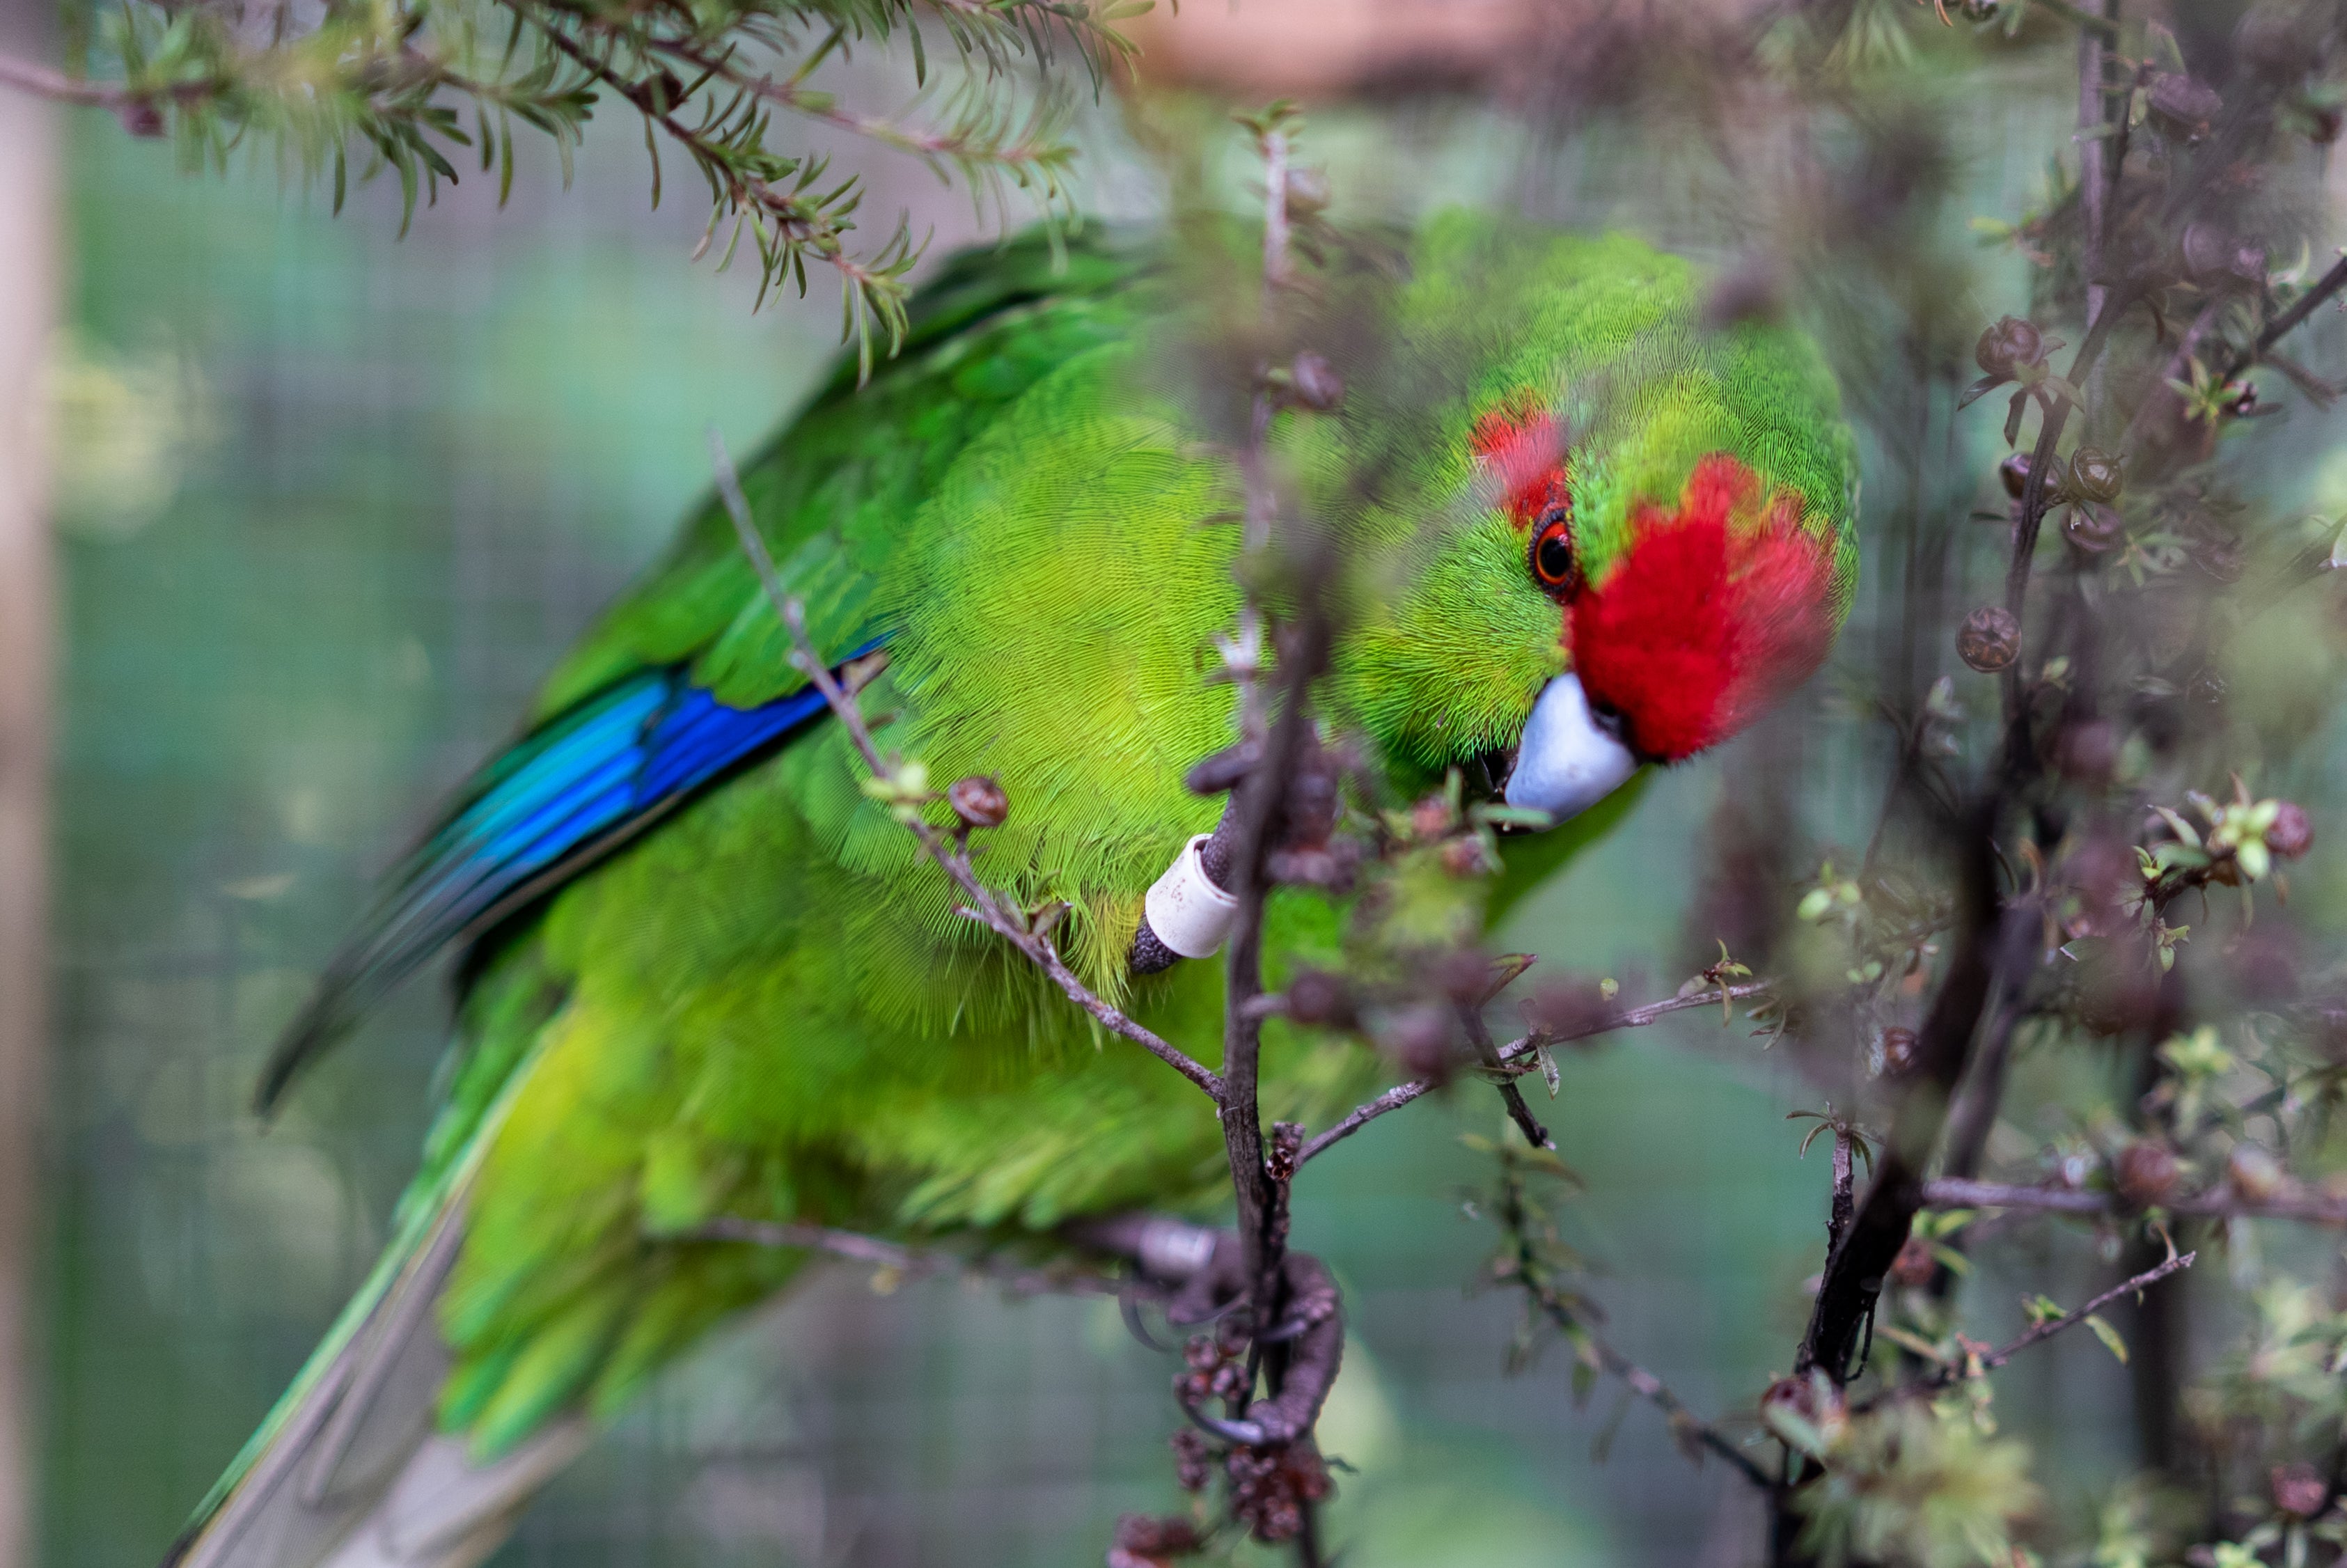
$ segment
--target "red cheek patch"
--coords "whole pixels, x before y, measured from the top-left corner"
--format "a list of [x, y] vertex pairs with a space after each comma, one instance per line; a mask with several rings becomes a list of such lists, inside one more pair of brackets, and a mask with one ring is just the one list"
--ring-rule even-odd
[[1568, 496], [1561, 426], [1553, 415], [1531, 407], [1525, 411], [1496, 410], [1481, 417], [1471, 437], [1471, 450], [1491, 466], [1502, 484], [1503, 504], [1517, 529], [1526, 529], [1553, 505], [1564, 505]]
[[1727, 739], [1822, 664], [1833, 637], [1831, 560], [1827, 544], [1803, 527], [1800, 497], [1782, 490], [1762, 502], [1758, 477], [1735, 458], [1717, 454], [1701, 460], [1684, 487], [1676, 511], [1641, 503], [1630, 519], [1631, 544], [1601, 583], [1585, 587], [1571, 605], [1569, 632], [1575, 669], [1591, 701], [1622, 714], [1635, 751], [1665, 761], [1679, 760]]

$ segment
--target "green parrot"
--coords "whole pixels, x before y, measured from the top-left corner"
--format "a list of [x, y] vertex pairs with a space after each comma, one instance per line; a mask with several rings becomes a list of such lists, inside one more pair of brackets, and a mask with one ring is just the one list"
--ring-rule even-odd
[[[377, 998], [445, 947], [464, 953], [444, 1096], [384, 1255], [171, 1552], [184, 1568], [465, 1568], [495, 1549], [530, 1495], [650, 1378], [721, 1321], [788, 1285], [807, 1252], [708, 1237], [714, 1220], [803, 1223], [905, 1237], [1061, 1238], [1071, 1223], [1143, 1211], [1208, 1215], [1229, 1196], [1224, 1142], [1210, 1102], [1160, 1061], [1106, 1034], [1006, 944], [962, 917], [806, 679], [724, 509], [712, 500], [551, 674], [519, 739], [482, 768], [384, 885], [288, 1034], [262, 1088], [263, 1109]], [[1319, 701], [1392, 801], [1414, 800], [1448, 777], [1558, 822], [1588, 812], [1648, 764], [1675, 764], [1722, 741], [1822, 662], [1853, 592], [1855, 461], [1831, 380], [1805, 338], [1767, 322], [1706, 324], [1697, 272], [1630, 237], [1578, 238], [1454, 213], [1327, 287], [1320, 317], [1343, 395], [1328, 412], [1283, 411], [1270, 436], [1344, 555], [1408, 563], [1341, 630]], [[1214, 1066], [1223, 987], [1221, 911], [1216, 804], [1184, 788], [1185, 770], [1232, 741], [1235, 699], [1213, 650], [1236, 619], [1238, 465], [1200, 425], [1195, 289], [1162, 240], [1093, 231], [1056, 245], [1032, 236], [950, 261], [915, 302], [901, 352], [859, 386], [847, 365], [741, 475], [755, 525], [825, 660], [858, 666], [879, 742], [940, 779], [998, 778], [1009, 815], [976, 838], [979, 874], [1028, 904], [1064, 901], [1059, 948], [1091, 988]], [[1391, 1072], [1357, 1041], [1272, 1020], [1263, 1050], [1264, 1115], [1326, 1126]], [[1325, 899], [1282, 891], [1266, 916], [1273, 979], [1334, 928]], [[1511, 886], [1559, 862], [1569, 830], [1511, 840]]]

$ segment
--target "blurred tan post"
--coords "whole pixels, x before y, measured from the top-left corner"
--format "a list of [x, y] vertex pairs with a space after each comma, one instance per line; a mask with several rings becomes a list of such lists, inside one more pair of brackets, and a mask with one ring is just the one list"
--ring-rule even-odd
[[[36, 1235], [34, 1193], [41, 1136], [41, 1066], [45, 1051], [46, 796], [48, 765], [51, 607], [41, 365], [56, 308], [56, 120], [50, 106], [21, 94], [0, 91], [0, 1568], [29, 1568], [33, 1556], [33, 1362], [30, 1321]], [[46, 0], [0, 0], [0, 49], [39, 57]]]

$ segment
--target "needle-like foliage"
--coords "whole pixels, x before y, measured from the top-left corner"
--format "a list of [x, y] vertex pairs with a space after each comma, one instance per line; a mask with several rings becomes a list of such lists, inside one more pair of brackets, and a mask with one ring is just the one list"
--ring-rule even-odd
[[[641, 119], [655, 206], [680, 156], [704, 185], [710, 218], [696, 255], [755, 257], [761, 302], [774, 287], [806, 291], [810, 261], [840, 278], [844, 339], [856, 344], [860, 373], [902, 341], [908, 275], [923, 251], [901, 217], [871, 240], [857, 234], [861, 180], [833, 171], [807, 133], [816, 124], [887, 145], [967, 187], [979, 208], [1007, 214], [1015, 194], [1051, 222], [1069, 214], [1070, 115], [1080, 83], [1093, 89], [1130, 48], [1114, 27], [1147, 0], [670, 0], [647, 5], [579, 0], [330, 0], [315, 9], [231, 0], [133, 1], [71, 12], [72, 76], [0, 61], [0, 80], [112, 109], [134, 133], [174, 138], [188, 168], [223, 167], [241, 149], [271, 155], [304, 184], [328, 183], [338, 211], [354, 180], [395, 177], [402, 191], [402, 231], [445, 181], [494, 177], [502, 203], [511, 190], [518, 144], [540, 137], [557, 149], [566, 177], [589, 119], [614, 108]], [[861, 46], [907, 45], [920, 93], [916, 119], [901, 121], [854, 110], [812, 80], [818, 68]], [[940, 41], [951, 56], [949, 72], [931, 81]]]

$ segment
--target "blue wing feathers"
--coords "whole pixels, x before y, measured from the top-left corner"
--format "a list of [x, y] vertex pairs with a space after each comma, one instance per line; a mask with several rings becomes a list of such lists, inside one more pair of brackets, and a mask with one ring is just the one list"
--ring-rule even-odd
[[[350, 1026], [362, 1011], [448, 943], [472, 938], [551, 890], [702, 788], [776, 746], [823, 715], [825, 702], [811, 686], [753, 708], [728, 707], [693, 682], [690, 665], [633, 675], [538, 728], [484, 767], [446, 818], [387, 879], [386, 889], [329, 967], [312, 999], [279, 1044], [259, 1089], [258, 1104], [267, 1112], [302, 1065]], [[847, 655], [852, 661], [880, 646], [876, 638]]]

